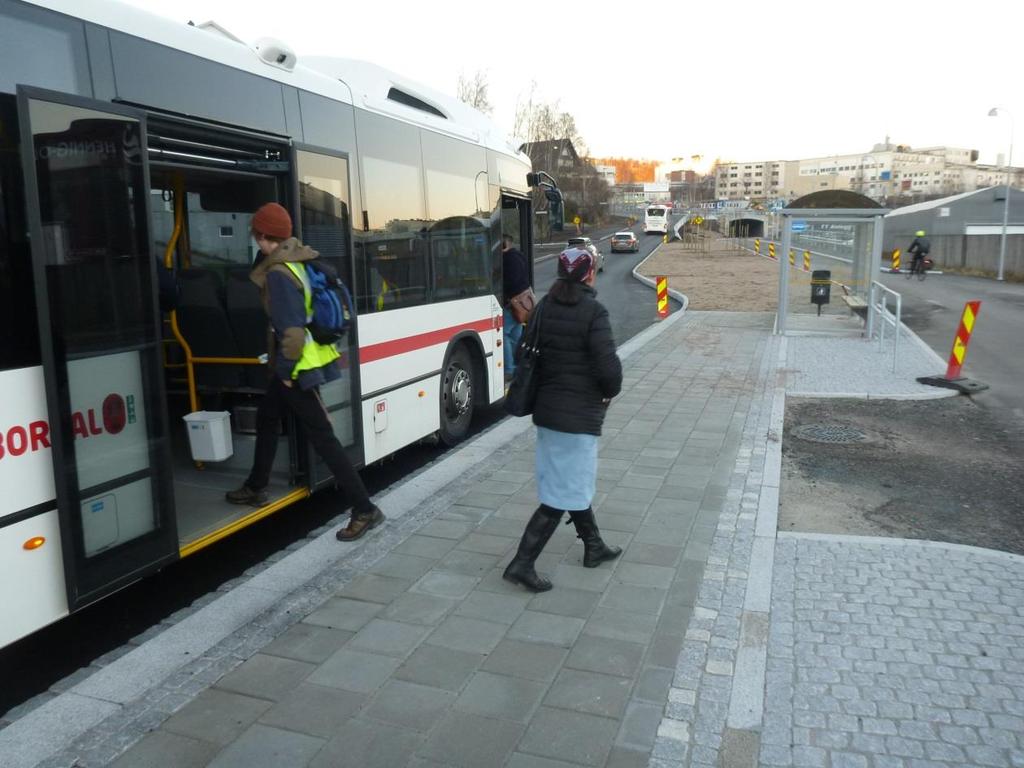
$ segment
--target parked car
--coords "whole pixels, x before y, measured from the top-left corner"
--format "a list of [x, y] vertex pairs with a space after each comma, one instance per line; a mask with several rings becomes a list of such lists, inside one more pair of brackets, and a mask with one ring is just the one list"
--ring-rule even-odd
[[590, 238], [581, 236], [569, 238], [567, 242], [569, 248], [585, 248], [591, 252], [598, 272], [603, 272], [604, 268], [604, 255], [593, 243]]
[[612, 235], [610, 242], [612, 253], [621, 251], [630, 252], [638, 252], [639, 248], [639, 241], [636, 235], [631, 231], [622, 231]]

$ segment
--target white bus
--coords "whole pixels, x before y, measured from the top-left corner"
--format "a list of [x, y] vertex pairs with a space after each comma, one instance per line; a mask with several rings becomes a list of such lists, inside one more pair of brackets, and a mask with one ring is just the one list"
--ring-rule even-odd
[[[529, 164], [482, 115], [455, 100], [371, 65], [343, 60], [301, 60], [283, 44], [266, 39], [249, 48], [214, 25], [180, 25], [107, 0], [0, 0], [0, 489], [0, 648], [333, 482], [301, 434], [287, 423], [279, 445], [266, 507], [229, 506], [223, 496], [247, 476], [255, 443], [253, 418], [265, 381], [266, 321], [248, 271], [256, 250], [249, 235], [252, 211], [272, 199], [291, 209], [298, 235], [334, 264], [353, 291], [357, 314], [342, 349], [343, 377], [321, 391], [336, 431], [357, 467], [374, 462], [434, 432], [451, 445], [466, 435], [475, 407], [496, 402], [503, 396], [500, 238], [512, 233], [532, 265]], [[200, 411], [229, 413], [231, 457], [199, 464], [190, 449], [183, 416]]]
[[644, 229], [646, 234], [667, 234], [668, 230], [668, 215], [670, 208], [664, 205], [650, 205], [645, 209], [644, 224]]

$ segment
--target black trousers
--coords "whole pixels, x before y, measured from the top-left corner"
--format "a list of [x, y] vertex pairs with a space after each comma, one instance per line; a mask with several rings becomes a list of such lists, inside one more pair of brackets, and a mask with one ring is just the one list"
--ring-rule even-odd
[[271, 380], [257, 414], [257, 434], [254, 463], [246, 483], [251, 489], [260, 490], [267, 486], [277, 446], [281, 421], [286, 411], [290, 411], [303, 427], [316, 452], [324, 461], [334, 476], [335, 482], [343, 487], [357, 513], [368, 513], [374, 508], [361, 478], [350, 462], [338, 438], [334, 435], [327, 411], [317, 389], [303, 390], [296, 385], [289, 387], [275, 376]]

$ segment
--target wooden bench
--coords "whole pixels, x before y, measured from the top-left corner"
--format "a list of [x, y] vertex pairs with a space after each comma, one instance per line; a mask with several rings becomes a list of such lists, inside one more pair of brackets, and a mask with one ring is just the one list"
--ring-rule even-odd
[[866, 318], [868, 306], [867, 302], [863, 297], [847, 294], [842, 297], [844, 301], [853, 313], [858, 315], [863, 318]]

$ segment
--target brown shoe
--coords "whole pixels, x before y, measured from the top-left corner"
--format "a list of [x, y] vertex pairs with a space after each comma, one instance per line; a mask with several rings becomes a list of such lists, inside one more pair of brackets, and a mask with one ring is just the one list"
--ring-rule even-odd
[[380, 509], [374, 506], [372, 512], [368, 513], [360, 514], [353, 512], [347, 525], [336, 533], [336, 538], [340, 541], [353, 541], [360, 538], [373, 528], [378, 526], [385, 520], [385, 516]]
[[244, 483], [240, 488], [226, 492], [225, 497], [228, 502], [235, 504], [244, 504], [259, 507], [266, 503], [268, 498], [267, 492], [262, 489], [256, 491]]

